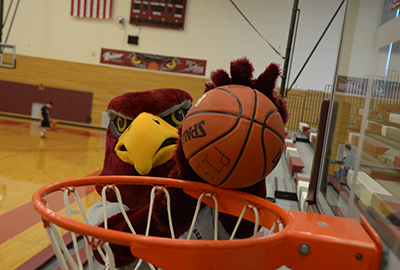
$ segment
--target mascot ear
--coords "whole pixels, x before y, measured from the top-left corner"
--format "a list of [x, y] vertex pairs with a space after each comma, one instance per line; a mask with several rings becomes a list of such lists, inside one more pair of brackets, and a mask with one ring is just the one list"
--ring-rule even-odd
[[257, 79], [253, 81], [253, 87], [261, 92], [265, 95], [272, 100], [275, 86], [275, 83], [277, 79], [280, 74], [280, 70], [278, 65], [274, 63], [271, 63], [265, 70]]
[[212, 72], [211, 73], [211, 82], [207, 82], [206, 84], [206, 88], [204, 92], [206, 92], [219, 86], [225, 85], [232, 84], [231, 78], [230, 77], [226, 71], [221, 69], [219, 69]]
[[275, 85], [277, 79], [281, 73], [278, 65], [272, 62], [265, 70], [253, 83], [252, 87], [258, 90], [263, 93], [272, 101], [273, 101], [279, 112], [280, 113], [284, 123], [288, 122], [289, 114], [287, 110], [287, 105], [285, 100], [274, 91]]
[[230, 67], [230, 71], [232, 79], [232, 84], [244, 85], [247, 86], [252, 87], [252, 82], [253, 82], [252, 78], [254, 69], [253, 66], [249, 60], [249, 59], [244, 57], [235, 61], [232, 61]]
[[256, 89], [268, 97], [276, 106], [285, 124], [288, 120], [289, 116], [286, 101], [274, 91], [276, 81], [280, 74], [281, 74], [279, 64], [271, 63], [257, 79], [253, 79], [254, 68], [248, 58], [244, 57], [243, 58], [232, 61], [230, 65], [230, 72], [231, 76], [225, 71], [221, 69], [216, 70], [211, 73], [211, 81], [205, 83], [205, 92], [206, 92], [220, 86], [224, 85], [235, 84], [244, 85]]

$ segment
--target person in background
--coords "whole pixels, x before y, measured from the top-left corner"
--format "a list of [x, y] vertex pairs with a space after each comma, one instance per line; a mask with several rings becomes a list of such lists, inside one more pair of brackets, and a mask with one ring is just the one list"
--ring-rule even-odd
[[337, 178], [339, 181], [339, 182], [344, 183], [344, 180], [346, 176], [347, 178], [348, 171], [354, 167], [355, 159], [354, 155], [351, 150], [352, 148], [350, 144], [346, 144], [345, 147], [346, 156], [341, 160], [342, 166], [338, 173], [332, 176], [333, 177]]
[[343, 175], [346, 176], [347, 176], [347, 174], [348, 170], [353, 169], [355, 161], [355, 157], [353, 152], [351, 150], [352, 148], [350, 144], [346, 144], [345, 147], [346, 156], [342, 162], [344, 166], [343, 171], [344, 169]]
[[52, 106], [53, 108], [53, 103], [51, 102], [49, 102], [41, 108], [40, 113], [41, 126], [42, 130], [41, 135], [42, 138], [46, 138], [45, 135], [46, 129], [50, 128], [50, 113]]

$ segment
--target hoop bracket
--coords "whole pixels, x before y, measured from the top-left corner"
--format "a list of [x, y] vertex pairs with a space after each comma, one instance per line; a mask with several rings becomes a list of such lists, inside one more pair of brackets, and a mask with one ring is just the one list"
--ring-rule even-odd
[[287, 255], [285, 265], [292, 269], [311, 269], [320, 266], [326, 269], [380, 269], [380, 265], [382, 257], [382, 245], [379, 237], [374, 237], [366, 227], [368, 227], [374, 232], [365, 219], [361, 218], [362, 223], [354, 219], [303, 212], [293, 211], [287, 211], [292, 221], [288, 234]]

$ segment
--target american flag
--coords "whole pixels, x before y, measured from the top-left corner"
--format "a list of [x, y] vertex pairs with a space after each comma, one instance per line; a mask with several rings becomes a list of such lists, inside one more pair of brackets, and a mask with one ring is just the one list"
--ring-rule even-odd
[[399, 8], [400, 6], [400, 0], [393, 0], [392, 3], [391, 8], [392, 6], [392, 11], [393, 11]]
[[113, 0], [71, 0], [71, 16], [75, 17], [84, 18], [90, 18], [107, 19], [111, 18]]

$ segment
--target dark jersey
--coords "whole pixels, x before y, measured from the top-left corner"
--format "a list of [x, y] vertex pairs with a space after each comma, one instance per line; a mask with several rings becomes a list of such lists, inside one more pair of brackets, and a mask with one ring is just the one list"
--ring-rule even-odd
[[50, 118], [49, 120], [50, 111], [51, 109], [45, 105], [41, 108], [43, 119], [41, 122], [41, 126], [44, 127], [50, 127]]

